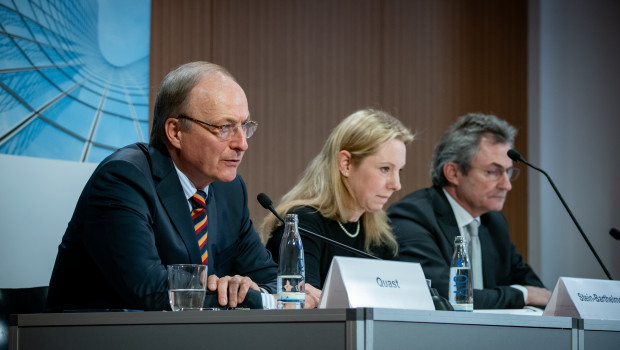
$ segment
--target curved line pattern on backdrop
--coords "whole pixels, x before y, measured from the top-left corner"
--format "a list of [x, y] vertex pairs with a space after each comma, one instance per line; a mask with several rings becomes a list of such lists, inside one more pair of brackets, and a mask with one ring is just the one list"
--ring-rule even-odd
[[[0, 0], [0, 153], [25, 156], [87, 162], [98, 162], [117, 149], [129, 143], [148, 140], [148, 79], [149, 61], [148, 52], [131, 62], [119, 67], [106, 60], [99, 45], [99, 3], [95, 0]], [[147, 42], [150, 11], [145, 11], [144, 18], [136, 19], [132, 25], [147, 26]]]

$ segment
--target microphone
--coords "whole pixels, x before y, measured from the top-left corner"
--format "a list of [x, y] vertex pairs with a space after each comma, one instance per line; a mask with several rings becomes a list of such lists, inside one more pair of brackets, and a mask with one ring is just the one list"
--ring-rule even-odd
[[264, 193], [260, 193], [256, 196], [258, 201], [262, 207], [268, 210], [272, 213], [283, 223], [285, 222], [283, 218], [276, 212], [273, 206], [272, 200]]
[[[594, 248], [564, 200], [559, 191], [550, 177], [545, 171], [531, 164], [521, 157], [520, 153], [512, 149], [507, 150], [507, 155], [515, 162], [523, 162], [528, 166], [540, 172], [545, 175], [555, 192], [558, 197], [579, 231], [585, 241], [600, 265], [605, 273], [609, 280], [613, 280], [613, 279]], [[614, 234], [610, 231], [613, 237]]]
[[620, 232], [619, 230], [615, 228], [611, 228], [611, 230], [609, 232], [611, 236], [617, 240], [620, 240]]
[[[338, 247], [346, 250], [357, 255], [378, 260], [383, 260], [375, 256], [360, 250], [356, 249], [344, 244], [308, 230], [300, 226], [298, 228], [304, 236], [309, 237], [314, 237], [330, 245]], [[264, 193], [260, 193], [256, 196], [258, 201], [262, 207], [268, 210], [272, 213], [283, 223], [285, 222], [279, 214], [275, 210], [271, 199]]]

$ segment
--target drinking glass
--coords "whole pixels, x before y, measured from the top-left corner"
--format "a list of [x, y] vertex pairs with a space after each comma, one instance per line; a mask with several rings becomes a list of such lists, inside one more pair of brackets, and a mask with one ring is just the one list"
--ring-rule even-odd
[[173, 311], [202, 310], [206, 293], [207, 277], [207, 266], [199, 264], [177, 264], [173, 265], [168, 265], [169, 295], [170, 304]]

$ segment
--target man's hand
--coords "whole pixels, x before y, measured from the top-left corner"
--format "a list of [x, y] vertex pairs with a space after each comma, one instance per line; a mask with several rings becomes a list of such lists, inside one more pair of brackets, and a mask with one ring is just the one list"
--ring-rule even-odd
[[317, 308], [319, 304], [319, 302], [322, 292], [320, 289], [318, 289], [307, 283], [305, 285], [305, 303], [304, 308], [306, 309], [310, 309]]
[[551, 296], [551, 291], [544, 288], [525, 285], [527, 286], [523, 286], [528, 290], [528, 295], [527, 299], [525, 303], [527, 305], [543, 307], [547, 304], [549, 299]]
[[237, 305], [243, 302], [249, 289], [251, 288], [260, 292], [260, 287], [248, 277], [244, 277], [239, 275], [232, 276], [226, 276], [219, 278], [215, 275], [208, 276], [207, 285], [208, 290], [213, 291], [217, 290], [218, 298], [218, 302], [222, 307], [227, 305], [232, 308], [237, 307]]

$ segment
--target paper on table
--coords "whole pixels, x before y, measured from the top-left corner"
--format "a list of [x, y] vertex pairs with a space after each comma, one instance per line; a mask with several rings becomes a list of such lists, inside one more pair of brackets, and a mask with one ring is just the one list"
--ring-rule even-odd
[[474, 313], [483, 313], [506, 314], [521, 315], [538, 316], [543, 316], [543, 310], [535, 307], [530, 307], [528, 306], [522, 309], [474, 309]]

